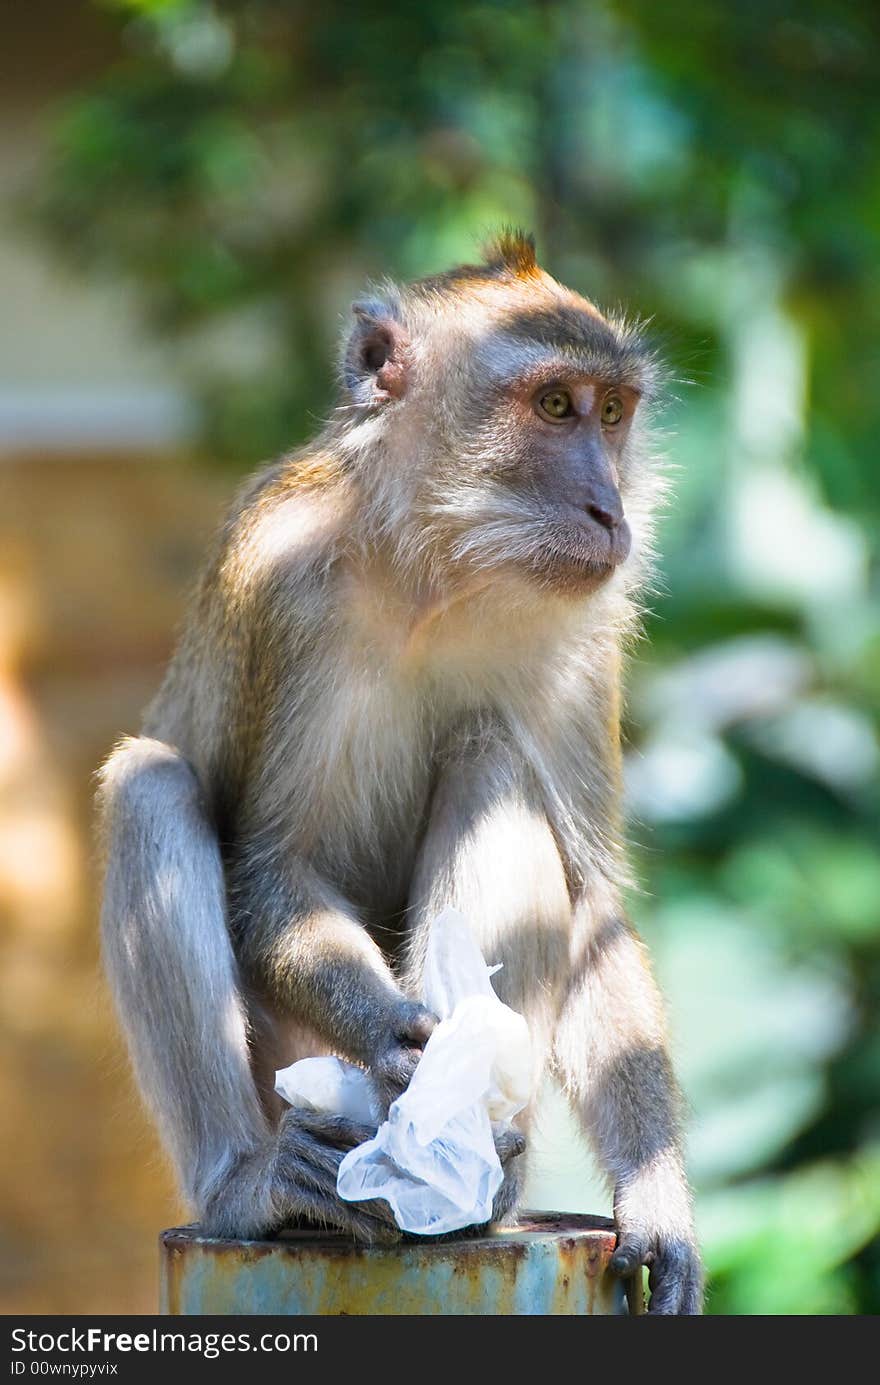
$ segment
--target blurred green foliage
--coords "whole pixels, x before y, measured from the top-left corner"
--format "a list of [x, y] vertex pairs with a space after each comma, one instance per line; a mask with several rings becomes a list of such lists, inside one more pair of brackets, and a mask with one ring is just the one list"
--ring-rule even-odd
[[201, 413], [209, 453], [244, 464], [298, 441], [329, 406], [334, 332], [346, 302], [372, 274], [418, 275], [472, 257], [484, 231], [510, 221], [534, 228], [545, 265], [604, 305], [621, 302], [653, 318], [681, 385], [666, 417], [678, 491], [661, 535], [665, 564], [633, 675], [629, 781], [644, 894], [634, 905], [669, 993], [682, 1070], [694, 1110], [693, 1161], [715, 1313], [848, 1313], [880, 1310], [880, 1031], [880, 796], [877, 789], [880, 644], [876, 559], [880, 498], [875, 454], [880, 425], [880, 107], [877, 85], [880, 12], [872, 0], [703, 0], [697, 3], [475, 0], [310, 5], [292, 0], [117, 0], [104, 6], [125, 51], [117, 68], [61, 112], [37, 214], [58, 248], [73, 264], [132, 282], [149, 325], [164, 335]]

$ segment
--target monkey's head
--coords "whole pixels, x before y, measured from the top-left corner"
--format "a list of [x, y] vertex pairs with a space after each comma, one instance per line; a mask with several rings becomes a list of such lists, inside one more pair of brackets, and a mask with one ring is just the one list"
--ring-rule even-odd
[[562, 286], [537, 265], [532, 238], [508, 233], [491, 246], [484, 264], [461, 267], [402, 289], [391, 285], [354, 307], [355, 322], [343, 356], [343, 380], [358, 420], [350, 433], [350, 456], [358, 463], [379, 524], [396, 541], [398, 562], [425, 560], [464, 579], [488, 572], [568, 594], [591, 593], [622, 569], [634, 567], [646, 535], [650, 488], [642, 413], [656, 386], [657, 365], [633, 328], [602, 315], [591, 302]]

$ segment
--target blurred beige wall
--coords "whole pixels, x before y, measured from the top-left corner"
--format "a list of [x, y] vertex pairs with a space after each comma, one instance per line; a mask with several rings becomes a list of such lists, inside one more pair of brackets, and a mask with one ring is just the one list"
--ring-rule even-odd
[[0, 1149], [0, 1310], [21, 1312], [155, 1311], [155, 1232], [180, 1214], [157, 1145], [134, 1093], [98, 964], [91, 802], [91, 774], [118, 734], [136, 729], [141, 709], [158, 684], [186, 586], [227, 487], [172, 459], [107, 455], [89, 460], [32, 456], [0, 460], [0, 1071], [0, 1101], [6, 1135]]
[[7, 1312], [155, 1311], [156, 1232], [180, 1212], [155, 1140], [137, 1101], [98, 966], [90, 776], [118, 734], [136, 729], [141, 708], [157, 686], [189, 579], [228, 486], [179, 457], [180, 399], [171, 368], [141, 334], [129, 301], [116, 286], [78, 282], [58, 270], [20, 223], [20, 198], [37, 172], [52, 103], [112, 57], [111, 28], [84, 4], [32, 0], [4, 12], [0, 101], [0, 905], [0, 1093], [5, 1137], [0, 1146], [0, 1310]]

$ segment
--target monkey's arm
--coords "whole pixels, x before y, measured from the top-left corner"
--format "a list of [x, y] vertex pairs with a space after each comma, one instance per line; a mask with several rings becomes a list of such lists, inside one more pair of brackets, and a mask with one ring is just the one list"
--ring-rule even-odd
[[[405, 984], [412, 994], [420, 990], [431, 922], [447, 904], [463, 911], [488, 961], [503, 964], [492, 985], [503, 1000], [526, 1017], [532, 1038], [535, 1090], [546, 1062], [555, 1020], [554, 996], [565, 973], [571, 922], [571, 907], [562, 861], [548, 824], [536, 783], [503, 726], [485, 717], [472, 732], [465, 725], [458, 744], [453, 743], [435, 789], [426, 830], [413, 879], [408, 914], [410, 924]], [[515, 1208], [525, 1173], [524, 1141], [506, 1149], [495, 1140], [506, 1178], [495, 1200], [493, 1220], [504, 1220]], [[531, 1103], [515, 1117], [516, 1130], [526, 1138], [533, 1111]]]
[[628, 924], [612, 911], [599, 923], [586, 918], [586, 903], [577, 909], [572, 968], [556, 1033], [555, 1062], [600, 1159], [614, 1181], [619, 1243], [611, 1264], [614, 1271], [626, 1276], [643, 1263], [650, 1265], [651, 1313], [692, 1314], [701, 1311], [702, 1273], [694, 1234], [690, 1194], [683, 1166], [679, 1128], [679, 1095], [668, 1054], [662, 1003], [640, 942]]
[[194, 771], [171, 746], [144, 738], [121, 743], [103, 769], [100, 797], [107, 862], [102, 928], [105, 964], [140, 1080], [174, 1160], [185, 1192], [206, 1227], [215, 1234], [261, 1235], [297, 1217], [338, 1226], [366, 1241], [397, 1238], [386, 1204], [342, 1204], [336, 1194], [336, 1172], [345, 1150], [370, 1134], [339, 1119], [288, 1110], [276, 1133], [266, 1121], [251, 1074], [248, 1015], [229, 936], [221, 854]]
[[241, 964], [284, 1012], [316, 1031], [334, 1050], [369, 1067], [386, 1102], [390, 1102], [406, 1087], [435, 1021], [424, 1007], [404, 996], [382, 955], [357, 916], [355, 909], [303, 859], [277, 853], [269, 859], [244, 851], [230, 868], [232, 925]]

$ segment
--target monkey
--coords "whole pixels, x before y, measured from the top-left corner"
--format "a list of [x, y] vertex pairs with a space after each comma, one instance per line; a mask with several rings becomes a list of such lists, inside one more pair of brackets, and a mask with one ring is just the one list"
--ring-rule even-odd
[[[375, 1132], [340, 1118], [284, 1107], [272, 1092], [274, 1070], [310, 1054], [336, 1053], [370, 1071], [387, 1107], [406, 1087], [436, 1019], [418, 1001], [429, 921], [448, 904], [465, 913], [488, 960], [502, 963], [496, 991], [528, 1020], [535, 1050], [534, 1089], [545, 1072], [557, 1078], [612, 1187], [618, 1240], [610, 1268], [625, 1277], [648, 1265], [651, 1313], [700, 1313], [702, 1273], [682, 1152], [681, 1099], [670, 1061], [663, 1007], [645, 951], [623, 910], [629, 875], [621, 828], [621, 669], [652, 555], [652, 520], [663, 483], [652, 423], [664, 373], [642, 330], [561, 284], [538, 264], [533, 236], [508, 230], [489, 246], [482, 260], [402, 286], [387, 280], [354, 305], [340, 356], [338, 403], [312, 442], [257, 472], [237, 494], [204, 567], [165, 678], [137, 736], [122, 740], [100, 771], [99, 800], [106, 865], [102, 918], [104, 963], [139, 1081], [190, 1202], [207, 1233], [261, 1238], [295, 1222], [334, 1228], [365, 1244], [390, 1244], [400, 1235], [384, 1201], [346, 1204], [336, 1196], [336, 1172], [345, 1152]], [[515, 1220], [528, 1154], [530, 1107], [496, 1140], [505, 1173], [492, 1221]]]

